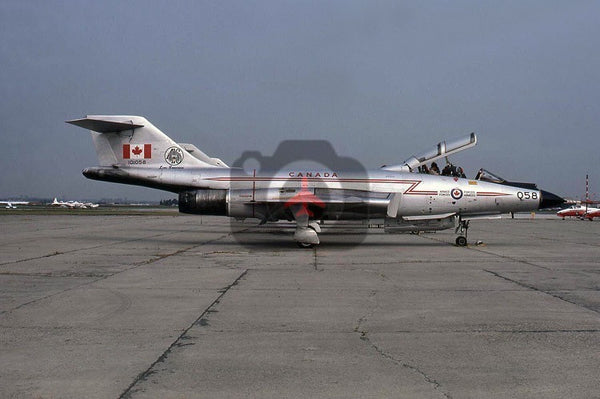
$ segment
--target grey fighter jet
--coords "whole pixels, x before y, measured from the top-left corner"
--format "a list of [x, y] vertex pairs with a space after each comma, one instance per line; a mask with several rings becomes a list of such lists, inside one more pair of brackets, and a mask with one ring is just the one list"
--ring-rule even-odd
[[180, 212], [204, 215], [222, 215], [240, 219], [254, 218], [263, 223], [285, 220], [296, 222], [294, 238], [301, 247], [310, 247], [319, 243], [320, 224], [330, 220], [350, 220], [383, 219], [385, 232], [417, 232], [455, 228], [457, 246], [467, 245], [467, 230], [471, 219], [499, 215], [503, 213], [529, 211], [560, 205], [563, 199], [551, 193], [538, 189], [534, 184], [515, 184], [506, 181], [494, 182], [478, 179], [435, 175], [416, 172], [429, 163], [474, 146], [478, 142], [474, 133], [453, 142], [441, 142], [432, 150], [420, 156], [411, 157], [401, 164], [370, 171], [318, 170], [283, 170], [246, 173], [242, 168], [232, 168], [219, 159], [210, 157], [191, 144], [176, 143], [142, 116], [90, 115], [84, 118], [66, 122], [90, 130], [99, 160], [99, 166], [83, 169], [83, 175], [91, 179], [144, 186], [178, 193]]

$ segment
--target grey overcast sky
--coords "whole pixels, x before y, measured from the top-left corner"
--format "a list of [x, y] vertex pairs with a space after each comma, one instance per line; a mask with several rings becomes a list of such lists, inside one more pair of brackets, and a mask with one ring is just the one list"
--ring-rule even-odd
[[83, 167], [96, 165], [96, 155], [88, 132], [63, 122], [90, 114], [143, 115], [176, 141], [193, 143], [210, 155], [231, 163], [245, 150], [258, 150], [270, 156], [280, 141], [288, 139], [324, 139], [330, 141], [339, 154], [359, 159], [367, 169], [399, 162], [447, 138], [455, 138], [473, 131], [478, 132], [479, 146], [452, 158], [472, 177], [481, 166], [509, 179], [538, 183], [541, 188], [571, 197], [583, 194], [585, 172], [590, 172], [592, 192], [600, 192], [600, 158], [598, 151], [600, 119], [600, 3], [596, 1], [350, 1], [55, 1], [1, 0], [0, 5], [0, 132], [2, 140], [0, 198], [24, 195], [73, 199], [126, 197], [134, 200], [172, 198], [172, 193], [88, 180], [81, 175]]

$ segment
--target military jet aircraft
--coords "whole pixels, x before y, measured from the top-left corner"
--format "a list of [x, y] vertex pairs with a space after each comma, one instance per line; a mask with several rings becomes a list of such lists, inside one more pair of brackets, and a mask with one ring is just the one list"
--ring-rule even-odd
[[204, 215], [220, 215], [238, 218], [254, 218], [264, 223], [281, 220], [296, 221], [294, 238], [301, 247], [310, 247], [319, 244], [320, 223], [329, 220], [345, 220], [384, 219], [385, 232], [416, 232], [455, 228], [457, 246], [467, 246], [467, 232], [470, 220], [509, 212], [530, 211], [540, 208], [553, 207], [564, 202], [562, 198], [529, 184], [520, 186], [499, 182], [415, 173], [421, 166], [474, 146], [478, 140], [474, 134], [449, 143], [441, 142], [432, 151], [407, 159], [404, 163], [370, 171], [318, 170], [283, 170], [246, 173], [242, 168], [231, 168], [219, 159], [210, 157], [192, 145], [175, 142], [142, 116], [89, 115], [84, 118], [66, 122], [90, 130], [99, 160], [99, 166], [83, 169], [83, 175], [91, 179], [144, 186], [179, 193], [179, 212]]

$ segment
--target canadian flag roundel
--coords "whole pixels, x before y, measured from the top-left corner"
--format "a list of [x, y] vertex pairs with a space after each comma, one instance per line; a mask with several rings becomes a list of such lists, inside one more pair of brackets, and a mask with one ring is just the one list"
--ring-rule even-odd
[[454, 188], [451, 192], [452, 199], [453, 198], [457, 200], [461, 198], [462, 198], [463, 194], [462, 190], [458, 188]]
[[151, 144], [123, 144], [123, 159], [151, 159]]

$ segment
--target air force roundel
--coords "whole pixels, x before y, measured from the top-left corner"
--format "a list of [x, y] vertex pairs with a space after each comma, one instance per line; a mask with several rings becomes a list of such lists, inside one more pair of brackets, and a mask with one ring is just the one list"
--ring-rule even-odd
[[463, 194], [462, 190], [458, 188], [455, 188], [451, 190], [451, 196], [456, 200], [461, 199], [463, 195]]

